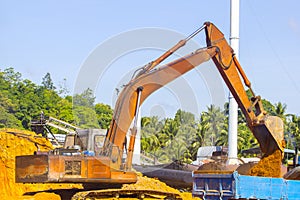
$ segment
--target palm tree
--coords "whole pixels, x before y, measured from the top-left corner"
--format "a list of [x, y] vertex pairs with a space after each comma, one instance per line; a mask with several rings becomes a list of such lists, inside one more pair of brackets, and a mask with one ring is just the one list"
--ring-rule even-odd
[[299, 146], [300, 144], [300, 117], [296, 115], [292, 114], [288, 114], [287, 117], [287, 126], [286, 137], [285, 137], [287, 141], [287, 148], [294, 148]]
[[253, 134], [250, 130], [245, 122], [243, 123], [239, 123], [238, 126], [238, 152], [240, 156], [241, 154], [241, 152], [246, 149], [251, 149], [249, 148], [257, 147], [258, 145], [257, 141]]
[[173, 139], [175, 138], [178, 132], [179, 128], [179, 124], [174, 120], [170, 118], [167, 118], [165, 121], [164, 126], [161, 133], [159, 138], [163, 146], [164, 147], [169, 145], [167, 144], [171, 144]]
[[141, 145], [142, 151], [144, 151], [148, 153], [151, 153], [157, 149], [161, 144], [159, 140], [159, 133], [160, 133], [162, 128], [162, 124], [159, 120], [157, 116], [152, 116], [154, 117], [146, 117], [142, 118], [141, 123]]
[[286, 113], [287, 105], [285, 104], [281, 104], [283, 103], [279, 102], [277, 103], [276, 103], [273, 109], [272, 114], [273, 115], [280, 117], [284, 122], [286, 125], [286, 119], [287, 115]]
[[175, 119], [174, 119], [177, 123], [181, 125], [183, 124], [187, 125], [185, 124], [189, 124], [194, 123], [195, 119], [195, 118], [194, 114], [193, 114], [189, 112], [183, 111], [180, 109], [176, 112], [175, 117]]
[[191, 146], [191, 151], [190, 149], [191, 154], [191, 158], [192, 156], [193, 160], [195, 160], [197, 155], [197, 149], [198, 151], [199, 147], [204, 146], [204, 141], [206, 133], [208, 130], [210, 125], [209, 123], [208, 116], [203, 113], [200, 116], [199, 122], [196, 123], [195, 132], [193, 140]]
[[228, 146], [228, 125], [226, 124], [224, 124], [224, 129], [221, 130], [218, 135], [216, 140], [215, 145], [220, 146]]
[[207, 131], [206, 132], [204, 139], [204, 145], [215, 145], [217, 140], [217, 136], [221, 134], [221, 132], [225, 129], [226, 125], [226, 117], [224, 113], [225, 112], [222, 112], [220, 108], [213, 105], [210, 105], [207, 112], [203, 112], [202, 115], [205, 115], [205, 119], [208, 120], [209, 127]]

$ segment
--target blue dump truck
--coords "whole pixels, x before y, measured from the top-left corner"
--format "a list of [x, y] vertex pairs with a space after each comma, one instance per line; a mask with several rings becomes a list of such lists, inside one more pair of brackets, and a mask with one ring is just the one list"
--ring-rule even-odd
[[205, 173], [198, 171], [193, 171], [193, 189], [192, 193], [194, 197], [199, 197], [206, 200], [219, 200], [242, 199], [248, 199], [255, 200], [253, 199], [279, 200], [300, 200], [300, 181], [294, 180], [288, 180], [281, 178], [258, 177], [256, 176], [241, 175], [236, 172], [209, 173]]

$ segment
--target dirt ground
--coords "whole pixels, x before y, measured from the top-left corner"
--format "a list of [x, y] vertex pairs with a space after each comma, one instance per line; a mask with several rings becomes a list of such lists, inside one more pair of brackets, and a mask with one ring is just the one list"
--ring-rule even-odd
[[[53, 148], [50, 142], [44, 138], [35, 134], [35, 133], [28, 131], [13, 129], [0, 129], [0, 159], [1, 157], [0, 166], [0, 191], [2, 200], [9, 200], [13, 199], [24, 200], [39, 200], [52, 199], [50, 200], [70, 199], [77, 192], [82, 190], [82, 184], [29, 184], [15, 183], [15, 157], [19, 155], [31, 155], [39, 149], [43, 151], [47, 151]], [[132, 184], [124, 185], [122, 189], [149, 189], [178, 193], [184, 200], [193, 199], [191, 193], [182, 193], [175, 189], [168, 186], [160, 181], [139, 175], [137, 184]]]

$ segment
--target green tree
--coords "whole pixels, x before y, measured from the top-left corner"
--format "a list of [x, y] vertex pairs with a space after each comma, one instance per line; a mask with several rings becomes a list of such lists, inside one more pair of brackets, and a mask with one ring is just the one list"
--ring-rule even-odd
[[288, 115], [286, 113], [287, 105], [280, 102], [279, 102], [277, 103], [276, 103], [272, 110], [272, 113], [271, 114], [279, 117], [283, 120], [286, 125], [286, 119]]
[[4, 80], [8, 82], [9, 84], [14, 85], [20, 82], [21, 82], [21, 80], [22, 74], [19, 72], [15, 72], [13, 68], [11, 67], [4, 69], [3, 74], [3, 76]]
[[35, 94], [38, 98], [36, 102], [36, 103], [38, 106], [40, 111], [43, 111], [46, 116], [55, 116], [57, 117], [61, 108], [58, 105], [58, 103], [63, 99], [53, 90], [48, 89], [42, 86], [40, 86], [36, 88], [35, 93]]
[[192, 151], [191, 149], [191, 154], [192, 160], [195, 160], [197, 155], [197, 150], [202, 146], [204, 146], [204, 139], [208, 130], [210, 126], [208, 118], [208, 116], [204, 114], [201, 114], [200, 117], [199, 121], [196, 124], [196, 132], [191, 145]]
[[300, 117], [294, 114], [288, 114], [287, 117], [287, 123], [286, 128], [287, 126], [286, 137], [287, 147], [285, 148], [289, 148], [293, 149], [300, 146]]
[[174, 140], [174, 146], [179, 149], [175, 158], [187, 163], [191, 163], [195, 158], [194, 155], [196, 155], [195, 151], [193, 146], [194, 142], [197, 137], [197, 127], [198, 127], [196, 123], [194, 114], [185, 111], [179, 110], [176, 113], [175, 117], [175, 121], [179, 124], [179, 128], [176, 136]]
[[49, 72], [45, 73], [47, 74], [42, 78], [42, 83], [43, 87], [44, 87], [49, 90], [54, 90], [56, 89], [53, 82], [51, 78], [51, 76]]
[[216, 145], [217, 140], [218, 136], [222, 134], [223, 131], [227, 131], [226, 128], [226, 117], [224, 113], [225, 112], [222, 112], [220, 108], [213, 105], [211, 105], [206, 109], [209, 109], [201, 114], [206, 116], [202, 119], [204, 119], [208, 121], [209, 126], [205, 134], [204, 140], [204, 144], [203, 145], [207, 146]]
[[169, 118], [167, 118], [164, 123], [164, 126], [160, 135], [159, 134], [159, 139], [161, 142], [162, 147], [165, 147], [172, 144], [172, 142], [176, 136], [179, 129], [179, 125], [177, 121], [173, 119]]
[[238, 124], [238, 153], [240, 157], [242, 152], [242, 151], [248, 149], [253, 148], [258, 146], [258, 143], [256, 139], [253, 134], [248, 127], [245, 122]]
[[97, 115], [97, 119], [99, 124], [101, 128], [106, 129], [108, 129], [110, 125], [111, 119], [112, 121], [113, 110], [110, 106], [102, 103], [99, 103], [95, 105], [95, 111]]
[[272, 103], [265, 99], [262, 99], [262, 103], [265, 110], [265, 112], [266, 110], [268, 114], [273, 115], [275, 114], [273, 114], [275, 107], [274, 109], [274, 105]]
[[193, 114], [189, 112], [183, 111], [180, 109], [178, 110], [177, 111], [175, 115], [175, 119], [174, 120], [179, 124], [193, 124], [195, 120], [195, 118], [194, 114]]
[[159, 139], [163, 125], [161, 121], [160, 122], [157, 116], [153, 116], [151, 117], [143, 117], [141, 120], [141, 147], [142, 151], [149, 153], [154, 155], [156, 150], [161, 146], [161, 143]]
[[99, 128], [99, 125], [97, 120], [97, 116], [95, 110], [92, 108], [81, 106], [75, 106], [73, 109], [74, 116], [74, 120], [76, 124], [77, 125], [83, 128]]
[[63, 97], [66, 97], [70, 92], [69, 88], [67, 86], [67, 79], [65, 78], [64, 77], [63, 81], [60, 82], [58, 88], [59, 86], [58, 90], [58, 94]]
[[74, 116], [73, 114], [73, 110], [72, 99], [70, 99], [72, 97], [68, 96], [70, 97], [69, 99], [68, 97], [60, 99], [57, 103], [57, 107], [58, 109], [57, 114], [57, 118], [58, 118], [69, 123], [74, 124], [75, 122]]
[[99, 124], [97, 120], [97, 116], [94, 105], [95, 99], [95, 97], [92, 90], [88, 88], [80, 94], [75, 94], [73, 97], [73, 108], [74, 120], [76, 124], [84, 128], [99, 128]]
[[9, 128], [7, 127], [12, 128], [21, 128], [22, 126], [20, 121], [12, 114], [7, 112], [4, 108], [0, 106], [0, 128], [5, 128], [3, 127]]
[[75, 94], [73, 98], [73, 102], [74, 106], [82, 106], [92, 108], [94, 107], [95, 99], [95, 97], [92, 90], [89, 88], [87, 89], [80, 94]]
[[41, 109], [38, 103], [37, 103], [39, 99], [37, 95], [36, 96], [37, 85], [32, 82], [29, 80], [25, 80], [21, 82], [20, 82], [13, 86], [13, 91], [14, 89], [15, 93], [14, 101], [16, 101], [18, 106], [16, 112], [14, 113], [17, 118], [22, 122], [22, 126], [26, 129], [29, 129], [31, 120], [34, 116], [38, 116], [40, 113]]

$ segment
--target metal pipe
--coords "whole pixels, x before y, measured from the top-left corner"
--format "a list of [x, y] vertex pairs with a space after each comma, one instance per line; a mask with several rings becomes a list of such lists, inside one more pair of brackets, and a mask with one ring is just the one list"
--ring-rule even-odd
[[140, 71], [136, 77], [137, 77], [154, 68], [155, 67], [171, 55], [180, 48], [184, 46], [186, 43], [187, 42], [200, 32], [207, 26], [205, 24], [199, 28], [187, 37], [185, 39], [181, 40], [175, 45], [158, 58], [155, 60], [149, 63], [143, 67], [141, 71]]
[[134, 126], [137, 127], [138, 116], [139, 112], [140, 103], [141, 93], [143, 91], [143, 87], [141, 86], [137, 88], [137, 96], [138, 94], [137, 98], [137, 102], [136, 104], [135, 115]]
[[[237, 134], [238, 112], [238, 105], [232, 94], [229, 91], [229, 114], [228, 135], [228, 150], [229, 164], [237, 164]], [[239, 0], [231, 0], [230, 6], [231, 10], [230, 15], [230, 44], [235, 53], [235, 54], [238, 59], [239, 49]]]
[[140, 104], [141, 95], [143, 88], [141, 86], [137, 88], [137, 99], [135, 113], [135, 117], [133, 125], [133, 128], [131, 129], [131, 133], [129, 142], [127, 158], [126, 163], [126, 170], [131, 170], [132, 166], [133, 152], [134, 151], [135, 139], [137, 132], [137, 125], [139, 112]]
[[189, 41], [191, 39], [200, 32], [206, 27], [206, 24], [203, 25], [203, 26], [199, 28], [187, 37], [186, 37], [185, 41]]

